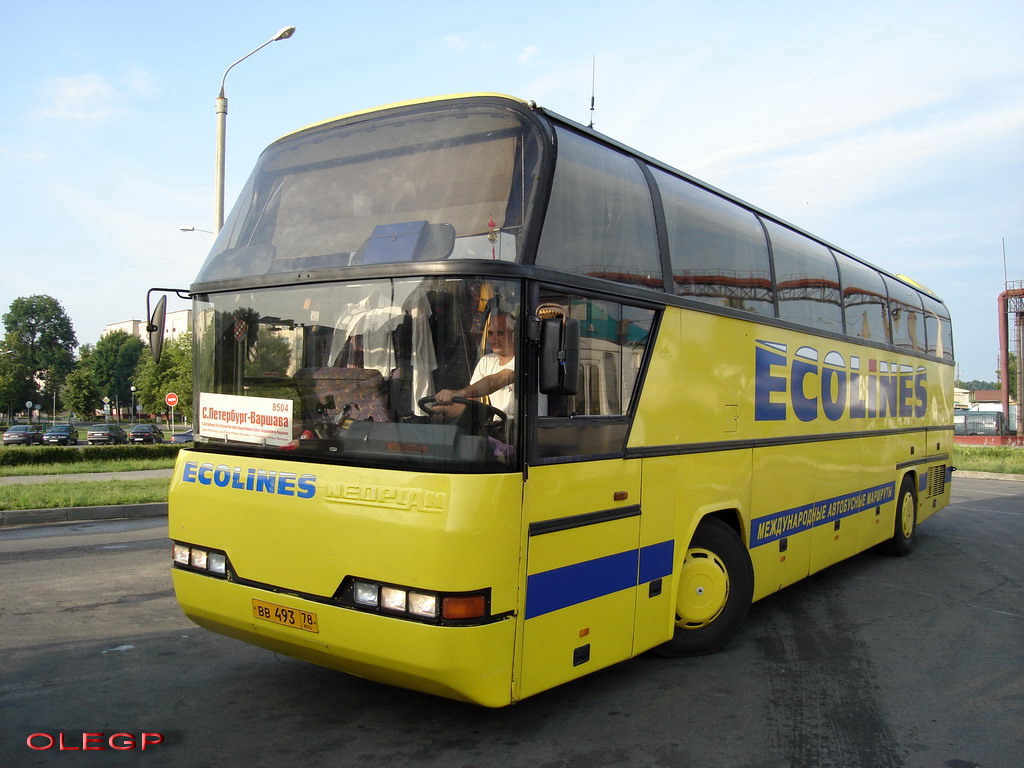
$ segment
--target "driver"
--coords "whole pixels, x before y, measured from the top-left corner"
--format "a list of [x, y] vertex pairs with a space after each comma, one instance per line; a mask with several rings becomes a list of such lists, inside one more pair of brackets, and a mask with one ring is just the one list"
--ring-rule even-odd
[[515, 400], [513, 387], [515, 362], [514, 351], [514, 320], [509, 314], [497, 314], [491, 321], [486, 335], [492, 351], [482, 356], [475, 367], [468, 386], [456, 390], [442, 389], [435, 394], [436, 409], [449, 418], [457, 418], [465, 407], [460, 404], [452, 404], [452, 398], [478, 399], [486, 398], [490, 405], [502, 411], [510, 418], [514, 417]]

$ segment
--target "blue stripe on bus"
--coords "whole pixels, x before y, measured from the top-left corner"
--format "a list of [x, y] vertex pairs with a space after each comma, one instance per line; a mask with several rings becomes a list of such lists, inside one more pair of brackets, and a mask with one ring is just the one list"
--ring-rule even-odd
[[670, 575], [673, 569], [674, 540], [668, 540], [657, 544], [644, 547], [640, 550], [640, 563], [638, 584], [643, 584]]
[[593, 599], [635, 587], [640, 584], [671, 574], [674, 545], [673, 540], [660, 543], [558, 568], [528, 576], [525, 618], [530, 619]]
[[884, 484], [803, 505], [751, 520], [750, 549], [820, 526], [880, 505], [893, 501], [895, 497], [895, 482], [889, 482]]

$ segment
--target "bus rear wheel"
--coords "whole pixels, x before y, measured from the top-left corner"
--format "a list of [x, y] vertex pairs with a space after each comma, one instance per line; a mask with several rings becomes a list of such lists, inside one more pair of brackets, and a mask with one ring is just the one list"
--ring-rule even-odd
[[679, 576], [674, 638], [655, 649], [659, 655], [674, 657], [706, 654], [719, 649], [733, 637], [746, 617], [752, 598], [754, 582], [752, 565], [747, 550], [737, 533], [726, 523], [715, 518], [708, 518], [699, 525], [687, 550]]
[[898, 498], [894, 527], [894, 534], [890, 542], [890, 549], [893, 554], [901, 557], [910, 554], [916, 541], [917, 505], [914, 477], [908, 474], [902, 481]]

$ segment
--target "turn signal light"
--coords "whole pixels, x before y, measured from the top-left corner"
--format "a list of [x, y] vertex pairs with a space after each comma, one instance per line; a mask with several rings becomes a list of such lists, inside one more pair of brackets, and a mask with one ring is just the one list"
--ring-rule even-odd
[[443, 619], [460, 620], [480, 618], [486, 616], [486, 601], [484, 595], [475, 595], [459, 597], [445, 597], [442, 601], [442, 615]]

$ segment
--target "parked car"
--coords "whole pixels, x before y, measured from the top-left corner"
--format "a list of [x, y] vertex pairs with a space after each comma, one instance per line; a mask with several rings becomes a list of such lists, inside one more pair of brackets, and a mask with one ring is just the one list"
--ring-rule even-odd
[[172, 443], [189, 443], [193, 442], [194, 438], [192, 429], [181, 433], [177, 433], [172, 436]]
[[77, 445], [79, 440], [79, 432], [74, 426], [67, 424], [56, 424], [47, 429], [43, 436], [43, 440], [45, 444], [66, 445]]
[[2, 434], [2, 440], [4, 445], [25, 445], [29, 446], [34, 443], [39, 444], [44, 444], [43, 431], [41, 427], [37, 425], [15, 425], [10, 427]]
[[92, 426], [88, 429], [86, 437], [89, 444], [92, 445], [99, 443], [114, 444], [122, 444], [127, 442], [127, 434], [119, 425], [113, 424], [97, 424]]
[[133, 443], [146, 443], [155, 444], [164, 442], [164, 436], [162, 430], [157, 426], [150, 424], [140, 424], [132, 427], [128, 436], [129, 441]]

